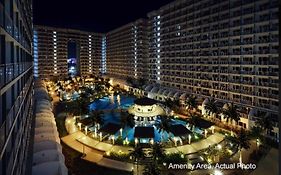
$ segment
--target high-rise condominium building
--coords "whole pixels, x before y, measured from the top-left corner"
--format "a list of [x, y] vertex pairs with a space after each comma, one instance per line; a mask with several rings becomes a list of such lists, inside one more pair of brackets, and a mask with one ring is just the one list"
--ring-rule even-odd
[[205, 0], [201, 1], [185, 0], [178, 0], [164, 6], [159, 9], [148, 14], [150, 31], [149, 64], [149, 78], [151, 82], [155, 83], [156, 86], [147, 88], [147, 90], [153, 90], [155, 98], [160, 97], [165, 88], [173, 88], [172, 92], [168, 93], [170, 97], [180, 97], [181, 93], [176, 92], [186, 92], [186, 94], [193, 94], [204, 99], [208, 97], [214, 97], [215, 99], [224, 103], [233, 102], [239, 106], [242, 113], [245, 114], [239, 124], [246, 129], [250, 126], [248, 119], [255, 121], [255, 118], [249, 118], [249, 113], [256, 111], [265, 111], [272, 116], [272, 120], [278, 121], [278, 107], [279, 103], [278, 98], [279, 91], [278, 86], [279, 78], [278, 55], [279, 39], [278, 0], [233, 0], [229, 1], [221, 0]]
[[[227, 103], [233, 103], [238, 106], [241, 114], [239, 125], [243, 128], [249, 129], [254, 123], [257, 112], [262, 111], [268, 113], [276, 123], [274, 130], [273, 137], [277, 137], [277, 128], [279, 100], [279, 72], [278, 59], [279, 37], [278, 0], [204, 0], [200, 1], [188, 0], [177, 0], [147, 14], [148, 20], [140, 19], [111, 31], [104, 35], [77, 31], [77, 35], [69, 36], [72, 30], [61, 30], [53, 28], [41, 27], [36, 28], [38, 40], [38, 75], [67, 75], [71, 67], [67, 61], [70, 57], [67, 56], [67, 43], [76, 40], [81, 46], [80, 54], [86, 56], [76, 60], [81, 65], [78, 69], [82, 75], [86, 73], [101, 73], [114, 78], [126, 80], [128, 77], [148, 79], [150, 83], [145, 89], [147, 95], [151, 98], [162, 100], [169, 97], [185, 100], [191, 95], [197, 96], [201, 103], [206, 99], [212, 97], [216, 99], [222, 107]], [[92, 48], [88, 45], [89, 35], [92, 36]], [[80, 39], [70, 39], [76, 37]], [[37, 70], [36, 66], [35, 75]]]
[[147, 25], [147, 21], [143, 19], [139, 19], [109, 32], [106, 35], [107, 46], [106, 50], [107, 60], [107, 75], [113, 77], [122, 79], [126, 79], [127, 77], [136, 78], [145, 78], [147, 74], [147, 68], [148, 44]]
[[106, 46], [105, 37], [101, 34], [90, 32], [86, 32], [77, 30], [57, 28], [42, 26], [35, 26], [34, 35], [34, 42], [37, 46], [34, 50], [34, 57], [35, 63], [34, 72], [36, 77], [45, 78], [58, 78], [65, 77], [69, 75], [84, 75], [97, 74], [102, 73], [106, 71], [105, 62], [106, 56], [104, 51]]
[[30, 132], [32, 117], [32, 99], [33, 69], [32, 46], [32, 0], [24, 0], [20, 1], [16, 0], [1, 0], [0, 3], [0, 175], [21, 175], [26, 173], [26, 167], [29, 144]]

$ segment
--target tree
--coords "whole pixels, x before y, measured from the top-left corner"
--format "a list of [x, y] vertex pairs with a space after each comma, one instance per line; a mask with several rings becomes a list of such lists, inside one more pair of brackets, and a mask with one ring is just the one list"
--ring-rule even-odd
[[124, 127], [129, 126], [131, 128], [133, 128], [135, 125], [135, 121], [133, 117], [134, 117], [134, 116], [130, 114], [126, 111], [121, 110], [123, 111], [120, 112], [121, 118], [121, 122], [122, 128], [126, 128]]
[[90, 116], [92, 120], [96, 127], [96, 125], [100, 125], [98, 126], [103, 125], [104, 121], [104, 116], [102, 111], [101, 111], [94, 110], [90, 112]]
[[256, 123], [266, 134], [269, 134], [272, 129], [273, 131], [273, 123], [271, 118], [267, 115], [265, 114], [267, 113], [262, 113], [261, 112], [257, 113], [257, 116], [256, 116], [258, 119]]
[[250, 139], [249, 135], [246, 131], [242, 129], [236, 136], [232, 137], [230, 136], [228, 139], [232, 142], [238, 146], [239, 154], [240, 154], [239, 161], [240, 163], [244, 163], [242, 161], [242, 149], [249, 149], [250, 147]]
[[259, 141], [263, 140], [262, 133], [263, 130], [262, 129], [260, 126], [254, 126], [253, 128], [252, 126], [250, 133], [250, 137], [254, 138], [256, 141], [256, 145], [258, 149], [258, 140], [261, 140]]
[[155, 143], [157, 144], [153, 144], [152, 147], [152, 151], [151, 153], [153, 157], [154, 162], [158, 162], [156, 161], [162, 162], [162, 161], [165, 157], [166, 153], [165, 155], [165, 150], [162, 145], [163, 144], [161, 144]]
[[197, 109], [197, 105], [198, 106], [196, 101], [197, 97], [192, 95], [190, 96], [189, 96], [185, 103], [188, 108], [188, 109], [193, 110], [193, 109]]
[[173, 108], [174, 104], [172, 99], [170, 98], [166, 98], [164, 102], [164, 105], [170, 108], [171, 110]]
[[77, 116], [87, 114], [89, 111], [89, 100], [87, 99], [81, 98], [79, 98], [69, 103], [67, 107], [68, 107], [68, 111], [74, 115], [79, 115]]
[[144, 169], [143, 175], [161, 175], [161, 171], [159, 167], [159, 164], [157, 162], [154, 162], [146, 164], [145, 168]]
[[161, 142], [163, 139], [164, 132], [167, 132], [169, 134], [171, 126], [171, 120], [168, 116], [164, 115], [162, 116], [160, 116], [160, 122], [156, 123], [155, 125], [158, 131], [161, 132]]
[[219, 112], [220, 111], [217, 105], [217, 103], [215, 99], [213, 98], [209, 98], [208, 102], [205, 104], [205, 108], [208, 115], [210, 116], [212, 113], [216, 119], [217, 117], [217, 115]]
[[[132, 128], [136, 125], [135, 124], [134, 116], [130, 114], [126, 111], [126, 112], [122, 110], [120, 114], [121, 118], [120, 125], [121, 123], [121, 128], [123, 128], [123, 129], [127, 126], [131, 128]], [[126, 130], [126, 138], [128, 135], [128, 130]]]
[[189, 119], [189, 124], [193, 125], [191, 126], [191, 130], [194, 131], [195, 127], [198, 123], [199, 119], [199, 116], [195, 114], [190, 114]]
[[135, 147], [133, 151], [128, 154], [133, 157], [134, 160], [137, 164], [137, 175], [138, 173], [138, 165], [141, 158], [142, 160], [145, 156], [145, 152], [144, 154], [142, 147], [138, 145], [138, 146]]
[[231, 124], [233, 120], [234, 121], [236, 122], [236, 125], [240, 119], [240, 115], [241, 116], [238, 112], [237, 106], [235, 106], [232, 102], [231, 104], [227, 104], [227, 108], [225, 110], [224, 108], [222, 112], [224, 116], [225, 119], [226, 117], [227, 124], [230, 120]]

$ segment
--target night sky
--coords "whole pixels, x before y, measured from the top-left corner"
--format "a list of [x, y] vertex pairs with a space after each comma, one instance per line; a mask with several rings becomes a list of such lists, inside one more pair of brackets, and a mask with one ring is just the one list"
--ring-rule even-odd
[[173, 1], [173, 0], [106, 0], [33, 0], [34, 24], [50, 26], [57, 27], [78, 29], [87, 31], [98, 32], [107, 32], [128, 23], [136, 20], [140, 18], [147, 18], [146, 14], [151, 11], [159, 9], [161, 6]]

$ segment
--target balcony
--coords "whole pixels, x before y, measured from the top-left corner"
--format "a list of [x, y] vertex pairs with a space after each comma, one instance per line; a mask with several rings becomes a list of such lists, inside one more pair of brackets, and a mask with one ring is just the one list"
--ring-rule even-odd
[[18, 63], [4, 64], [0, 65], [0, 88], [1, 88], [13, 80], [28, 69], [34, 64], [31, 62], [25, 62], [23, 63]]

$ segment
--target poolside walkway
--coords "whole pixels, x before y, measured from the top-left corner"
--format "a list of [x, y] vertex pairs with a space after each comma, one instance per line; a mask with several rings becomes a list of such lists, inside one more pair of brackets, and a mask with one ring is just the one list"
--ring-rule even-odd
[[[85, 158], [84, 156], [83, 159], [97, 164], [103, 166], [114, 169], [126, 171], [132, 171], [133, 167], [136, 168], [134, 164], [130, 163], [113, 160], [102, 156], [107, 152], [122, 152], [127, 153], [131, 152], [134, 148], [132, 147], [128, 147], [109, 144], [110, 143], [100, 142], [89, 137], [75, 127], [73, 118], [68, 118], [66, 123], [66, 127], [70, 134], [62, 138], [61, 138], [63, 142], [73, 149], [77, 151], [85, 154]], [[197, 152], [201, 150], [209, 147], [209, 145], [218, 144], [224, 139], [224, 135], [216, 133], [207, 138], [191, 144], [192, 145], [186, 145], [175, 147], [165, 149], [167, 153], [171, 153], [180, 151], [185, 154], [189, 154]]]

